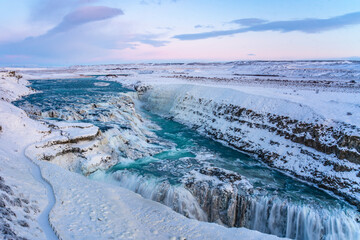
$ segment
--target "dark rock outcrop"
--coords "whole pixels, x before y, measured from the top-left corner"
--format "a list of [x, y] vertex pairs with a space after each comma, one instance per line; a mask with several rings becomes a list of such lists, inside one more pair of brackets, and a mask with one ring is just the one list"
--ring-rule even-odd
[[[4, 239], [19, 240], [25, 240], [27, 239], [17, 235], [15, 231], [13, 230], [12, 225], [19, 225], [23, 227], [29, 227], [29, 223], [24, 220], [16, 220], [19, 216], [15, 213], [16, 209], [20, 209], [25, 206], [27, 208], [37, 208], [37, 206], [30, 206], [29, 200], [24, 198], [20, 198], [20, 195], [15, 194], [11, 187], [5, 183], [4, 178], [0, 176], [0, 238], [6, 240]], [[25, 216], [29, 216], [26, 213]]]
[[223, 224], [232, 227], [240, 227], [245, 226], [247, 201], [247, 197], [254, 192], [254, 190], [249, 182], [243, 177], [237, 173], [214, 167], [209, 167], [193, 170], [183, 181], [184, 187], [190, 191], [195, 197], [204, 211], [204, 212], [208, 214], [208, 221]]
[[[329, 235], [336, 238], [346, 236], [353, 238], [352, 232], [358, 228], [358, 223], [351, 217], [336, 214], [324, 209], [317, 209], [292, 203], [287, 200], [281, 199], [275, 196], [268, 197], [265, 191], [258, 189], [254, 189], [248, 181], [242, 176], [236, 173], [222, 169], [213, 167], [208, 167], [194, 170], [188, 174], [187, 178], [183, 180], [184, 187], [190, 191], [195, 197], [201, 207], [208, 216], [208, 221], [217, 223], [232, 227], [244, 227], [279, 236], [295, 239], [326, 239]], [[333, 227], [333, 221], [339, 221], [343, 222], [341, 228]]]

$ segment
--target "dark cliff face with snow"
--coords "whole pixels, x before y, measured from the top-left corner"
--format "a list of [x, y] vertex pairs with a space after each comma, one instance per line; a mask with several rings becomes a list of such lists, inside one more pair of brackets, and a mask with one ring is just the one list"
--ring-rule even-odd
[[261, 97], [227, 89], [186, 85], [162, 85], [151, 88], [144, 93], [144, 86], [140, 92], [140, 99], [145, 102], [145, 106], [161, 114], [173, 117], [174, 119], [194, 128], [201, 133], [235, 148], [257, 156], [270, 166], [287, 172], [292, 175], [314, 183], [321, 187], [344, 197], [355, 205], [360, 202], [360, 130], [357, 126], [324, 118], [306, 106], [284, 100]]
[[12, 188], [6, 183], [4, 178], [0, 176], [0, 232], [1, 236], [7, 239], [22, 239], [24, 240], [28, 238], [21, 237], [17, 235], [18, 233], [14, 231], [14, 228], [23, 228], [23, 231], [27, 231], [29, 229], [29, 225], [34, 221], [30, 215], [38, 214], [40, 211], [36, 201], [30, 202], [22, 193], [18, 193], [14, 192]]
[[[325, 239], [329, 236], [336, 236], [348, 238], [357, 238], [352, 232], [356, 232], [357, 224], [355, 221], [348, 219], [343, 215], [334, 214], [324, 209], [315, 210], [306, 206], [295, 205], [291, 203], [278, 198], [264, 195], [264, 191], [251, 185], [246, 178], [234, 172], [212, 167], [208, 167], [190, 172], [184, 182], [185, 187], [193, 194], [199, 203], [203, 210], [207, 213], [209, 221], [232, 227], [244, 227], [279, 236], [294, 239]], [[350, 233], [348, 236], [345, 232]]]

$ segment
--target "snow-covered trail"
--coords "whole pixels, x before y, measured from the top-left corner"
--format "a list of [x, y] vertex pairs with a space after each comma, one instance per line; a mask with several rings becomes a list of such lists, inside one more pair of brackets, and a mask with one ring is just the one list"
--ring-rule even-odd
[[[48, 219], [50, 211], [55, 202], [54, 194], [49, 184], [45, 182], [41, 174], [39, 167], [24, 155], [25, 150], [29, 144], [40, 140], [46, 128], [42, 125], [27, 118], [24, 112], [8, 103], [0, 101], [0, 124], [2, 127], [2, 131], [0, 135], [0, 161], [1, 175], [7, 184], [13, 188], [17, 196], [24, 199], [23, 203], [16, 206], [10, 203], [8, 207], [16, 213], [16, 219], [9, 220], [11, 228], [14, 234], [10, 236], [4, 235], [0, 235], [0, 239], [7, 239], [7, 237], [23, 237], [27, 239], [58, 239], [53, 231]], [[24, 222], [23, 227], [16, 224], [21, 218]]]
[[43, 231], [46, 236], [47, 240], [56, 240], [60, 239], [58, 237], [55, 233], [49, 221], [49, 215], [56, 202], [55, 195], [53, 189], [53, 188], [49, 182], [43, 177], [39, 166], [30, 159], [26, 157], [25, 153], [25, 149], [23, 152], [23, 157], [27, 159], [29, 165], [29, 169], [33, 178], [42, 184], [46, 190], [47, 200], [48, 198], [48, 203], [45, 209], [42, 211], [37, 220]]
[[[0, 90], [2, 98], [0, 102], [0, 165], [1, 175], [14, 190], [18, 196], [24, 198], [24, 204], [20, 204], [16, 207], [9, 204], [9, 207], [16, 212], [16, 219], [10, 220], [11, 229], [15, 235], [10, 235], [3, 232], [4, 236], [0, 234], [0, 239], [6, 238], [18, 237], [28, 239], [42, 239], [55, 240], [59, 239], [54, 232], [49, 220], [49, 214], [55, 203], [55, 196], [52, 187], [43, 177], [40, 169], [38, 165], [25, 156], [25, 151], [28, 146], [41, 139], [47, 130], [45, 126], [38, 122], [30, 120], [23, 111], [13, 106], [10, 102], [21, 96], [33, 92], [26, 87], [27, 81], [19, 77], [18, 79], [15, 74], [5, 73], [1, 73]], [[17, 219], [22, 219], [27, 225], [20, 226], [16, 224], [11, 225]], [[27, 209], [30, 208], [32, 212]]]

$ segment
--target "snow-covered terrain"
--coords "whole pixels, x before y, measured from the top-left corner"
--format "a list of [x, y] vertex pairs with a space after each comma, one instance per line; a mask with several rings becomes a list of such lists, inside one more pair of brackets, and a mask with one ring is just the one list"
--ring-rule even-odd
[[[85, 71], [93, 74], [102, 70], [107, 71], [102, 68], [90, 71], [80, 68], [75, 70], [55, 69], [53, 73], [49, 74], [47, 69], [18, 70], [24, 71], [23, 77], [17, 73], [4, 70], [0, 76], [0, 91], [1, 95], [0, 106], [0, 184], [1, 197], [0, 202], [1, 213], [0, 217], [1, 225], [0, 237], [6, 239], [156, 239], [277, 239], [277, 237], [242, 228], [227, 228], [217, 224], [201, 222], [187, 218], [173, 211], [164, 205], [142, 198], [137, 194], [123, 188], [109, 184], [94, 181], [76, 173], [68, 171], [68, 166], [54, 164], [40, 159], [48, 160], [75, 151], [89, 150], [92, 146], [80, 144], [86, 142], [97, 141], [98, 133], [98, 128], [90, 124], [66, 124], [36, 121], [29, 118], [24, 111], [9, 103], [23, 95], [33, 93], [30, 89], [26, 88], [26, 79], [34, 78], [78, 77]], [[90, 163], [83, 164], [85, 174], [109, 159], [89, 154]], [[128, 154], [136, 153], [135, 149]], [[142, 74], [150, 72], [139, 72]]]
[[50, 239], [55, 236], [48, 222], [48, 206], [52, 206], [51, 199], [51, 191], [39, 173], [38, 167], [31, 162], [25, 157], [24, 152], [25, 148], [30, 144], [41, 139], [43, 135], [47, 130], [45, 126], [28, 118], [25, 112], [17, 108], [8, 102], [24, 94], [28, 94], [32, 92], [25, 86], [26, 81], [18, 77], [13, 73], [2, 73], [0, 79], [0, 88], [2, 99], [0, 102], [0, 150], [1, 170], [0, 174], [1, 178], [1, 195], [0, 199], [1, 207], [1, 231], [0, 236], [4, 239], [43, 239], [46, 237]]
[[289, 62], [250, 62], [174, 64], [159, 64], [86, 67], [78, 68], [80, 72], [86, 70], [96, 71], [107, 70], [110, 74], [103, 79], [114, 80], [135, 87], [141, 100], [148, 109], [195, 128], [200, 132], [212, 138], [243, 151], [259, 156], [265, 162], [292, 175], [317, 184], [321, 187], [344, 197], [359, 207], [360, 194], [360, 61], [317, 61]]

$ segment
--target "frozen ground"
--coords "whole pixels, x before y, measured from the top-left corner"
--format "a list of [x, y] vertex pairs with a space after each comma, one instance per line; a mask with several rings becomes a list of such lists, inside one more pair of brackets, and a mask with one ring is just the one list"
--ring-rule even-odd
[[[28, 239], [44, 239], [46, 237], [53, 240], [54, 235], [48, 221], [48, 217], [46, 213], [48, 208], [52, 204], [51, 200], [53, 196], [50, 188], [42, 179], [37, 166], [28, 160], [24, 154], [24, 149], [30, 144], [41, 139], [42, 135], [48, 129], [41, 124], [32, 120], [27, 117], [26, 113], [7, 102], [8, 101], [0, 100], [0, 156], [1, 166], [0, 175], [3, 179], [5, 184], [9, 186], [12, 190], [8, 191], [4, 186], [2, 189], [1, 201], [2, 205], [1, 228], [0, 236], [5, 239], [17, 239], [22, 237]], [[17, 78], [2, 74], [0, 82], [1, 96], [7, 100], [15, 100], [16, 97], [31, 92], [22, 84], [17, 84]]]
[[[54, 135], [46, 125], [30, 119], [25, 112], [8, 103], [22, 95], [32, 93], [25, 86], [27, 80], [14, 73], [10, 73], [4, 70], [0, 75], [0, 91], [1, 95], [0, 106], [0, 170], [1, 212], [0, 219], [1, 223], [0, 236], [5, 239], [34, 239], [55, 238], [55, 234], [62, 239], [191, 239], [278, 239], [276, 237], [241, 228], [228, 228], [215, 224], [200, 222], [188, 219], [174, 212], [168, 207], [142, 198], [138, 195], [126, 189], [90, 180], [80, 175], [68, 171], [51, 163], [33, 160], [40, 168], [42, 175], [24, 154], [25, 150], [33, 143], [47, 140]], [[81, 72], [72, 70], [58, 69], [49, 74], [47, 69], [33, 69], [24, 73], [25, 78], [44, 78], [80, 76]], [[55, 195], [56, 203], [49, 215], [49, 223], [45, 220], [54, 200]], [[80, 135], [75, 131], [71, 131], [68, 136], [73, 138]], [[93, 134], [95, 129], [88, 128], [85, 137]], [[91, 71], [92, 74], [101, 70]], [[50, 189], [46, 182], [52, 185]]]

